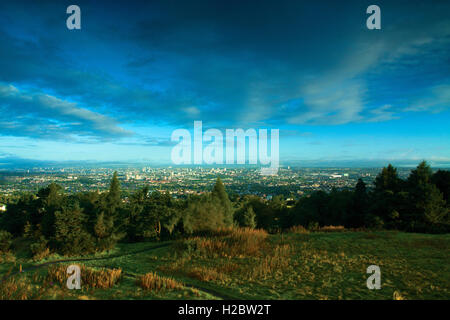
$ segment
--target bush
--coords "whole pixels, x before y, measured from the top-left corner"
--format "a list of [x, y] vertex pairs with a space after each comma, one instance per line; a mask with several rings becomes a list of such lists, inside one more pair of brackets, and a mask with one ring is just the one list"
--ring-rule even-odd
[[309, 222], [308, 227], [307, 229], [311, 231], [317, 231], [319, 228], [319, 223], [314, 221], [310, 221], [312, 222]]
[[50, 254], [50, 250], [47, 246], [48, 242], [42, 235], [39, 240], [34, 243], [30, 244], [30, 249], [33, 255], [33, 259], [37, 261], [45, 258]]
[[382, 229], [384, 225], [384, 221], [378, 216], [371, 214], [367, 216], [366, 222], [367, 226], [372, 229], [378, 230]]
[[9, 251], [12, 241], [12, 237], [11, 233], [8, 232], [3, 230], [0, 230], [0, 252], [2, 253], [6, 253]]

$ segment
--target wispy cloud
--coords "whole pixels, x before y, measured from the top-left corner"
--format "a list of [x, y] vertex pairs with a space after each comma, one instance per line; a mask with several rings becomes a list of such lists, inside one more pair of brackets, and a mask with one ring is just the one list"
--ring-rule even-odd
[[80, 107], [76, 103], [65, 100], [43, 93], [32, 91], [20, 90], [12, 85], [0, 84], [0, 109], [2, 114], [9, 115], [8, 120], [4, 120], [0, 121], [0, 134], [4, 135], [25, 136], [29, 136], [35, 138], [58, 139], [74, 139], [78, 136], [92, 138], [95, 140], [105, 140], [132, 135], [132, 132], [119, 127], [117, 122], [110, 118], [99, 113]]
[[404, 109], [404, 111], [412, 111], [416, 112], [423, 111], [427, 111], [435, 113], [438, 113], [448, 109], [450, 109], [450, 84], [443, 84], [427, 89], [423, 95], [423, 96], [412, 102], [410, 106]]

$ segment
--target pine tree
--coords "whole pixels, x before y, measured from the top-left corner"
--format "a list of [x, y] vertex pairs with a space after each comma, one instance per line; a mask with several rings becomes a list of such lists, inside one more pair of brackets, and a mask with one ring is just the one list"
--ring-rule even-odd
[[432, 177], [432, 183], [436, 185], [438, 188], [443, 194], [444, 199], [447, 203], [448, 204], [450, 192], [450, 171], [446, 170], [439, 170], [433, 174]]
[[39, 190], [37, 195], [39, 199], [38, 201], [39, 205], [39, 210], [41, 213], [41, 220], [42, 234], [48, 239], [52, 238], [55, 234], [55, 212], [61, 209], [64, 203], [65, 198], [63, 194], [63, 189], [61, 186], [54, 183], [51, 183], [45, 188]]
[[125, 232], [120, 232], [121, 224], [119, 219], [121, 216], [119, 211], [122, 206], [120, 195], [121, 194], [120, 187], [120, 181], [119, 183], [117, 172], [114, 172], [113, 177], [112, 177], [109, 190], [105, 197], [100, 198], [94, 227], [94, 231], [97, 241], [97, 247], [101, 250], [109, 249], [113, 248], [116, 243], [125, 236]]
[[117, 171], [115, 171], [111, 180], [110, 185], [109, 191], [107, 197], [107, 204], [110, 211], [114, 214], [116, 210], [121, 205], [121, 201], [120, 194], [121, 196], [120, 183], [118, 177]]
[[114, 220], [112, 216], [108, 216], [101, 212], [97, 218], [94, 228], [97, 244], [97, 248], [102, 251], [112, 249], [115, 245], [124, 235], [119, 233], [115, 232], [114, 225]]
[[378, 174], [375, 180], [375, 185], [376, 191], [380, 192], [385, 191], [390, 191], [395, 192], [399, 191], [400, 185], [400, 180], [398, 177], [397, 169], [390, 164], [388, 166], [383, 168], [380, 174]]
[[348, 211], [346, 219], [346, 225], [353, 227], [359, 227], [363, 226], [367, 212], [368, 197], [367, 194], [366, 185], [362, 179], [358, 179], [351, 201], [351, 208], [348, 208]]
[[57, 249], [63, 254], [86, 254], [92, 252], [94, 243], [90, 234], [88, 234], [84, 228], [84, 223], [86, 218], [77, 202], [73, 206], [63, 207], [61, 211], [55, 211], [55, 240]]
[[[394, 227], [398, 222], [398, 217], [393, 215], [394, 210], [402, 216], [406, 198], [402, 193], [402, 189], [404, 188], [404, 181], [398, 177], [397, 169], [390, 164], [387, 167], [383, 168], [380, 174], [378, 174], [375, 180], [375, 186], [371, 211], [371, 215], [378, 217], [385, 226], [389, 228]], [[377, 219], [368, 219], [373, 221], [377, 221]]]
[[409, 203], [410, 203], [408, 218], [409, 222], [409, 228], [414, 231], [430, 231], [434, 232], [438, 228], [447, 228], [449, 221], [449, 211], [443, 198], [442, 194], [436, 186], [432, 182], [432, 171], [429, 165], [424, 161], [422, 161], [415, 170], [413, 170], [408, 178]]
[[212, 198], [218, 201], [218, 202], [223, 210], [223, 216], [224, 222], [226, 226], [232, 226], [233, 224], [233, 217], [234, 211], [230, 200], [223, 184], [219, 176], [216, 181], [216, 183], [212, 191]]
[[254, 211], [252, 206], [249, 206], [245, 212], [244, 211], [243, 220], [243, 225], [244, 227], [248, 227], [254, 229], [256, 226], [256, 215]]

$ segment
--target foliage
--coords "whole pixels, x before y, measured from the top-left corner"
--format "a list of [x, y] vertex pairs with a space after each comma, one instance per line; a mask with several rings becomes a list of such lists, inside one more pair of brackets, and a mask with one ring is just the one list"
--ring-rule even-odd
[[8, 252], [12, 242], [12, 234], [4, 230], [0, 230], [0, 253], [6, 253]]
[[90, 253], [94, 251], [94, 243], [93, 238], [84, 228], [85, 217], [78, 203], [76, 203], [72, 206], [68, 207], [63, 207], [61, 211], [55, 211], [55, 236], [56, 246], [62, 254], [69, 255], [73, 255]]
[[[259, 244], [245, 243], [261, 232], [278, 233], [286, 230], [290, 233], [306, 233], [306, 228], [310, 231], [334, 231], [342, 229], [328, 226], [342, 226], [343, 230], [350, 228], [391, 229], [415, 232], [445, 233], [450, 231], [450, 219], [448, 197], [450, 182], [449, 171], [439, 170], [434, 173], [424, 160], [412, 171], [406, 180], [400, 179], [396, 168], [390, 164], [381, 170], [375, 179], [373, 188], [360, 178], [353, 189], [312, 192], [296, 200], [294, 205], [287, 205], [286, 199], [280, 195], [268, 200], [252, 195], [233, 195], [231, 201], [222, 180], [218, 177], [211, 191], [181, 199], [175, 199], [169, 193], [153, 192], [146, 186], [123, 199], [118, 173], [113, 174], [108, 192], [88, 192], [73, 194], [65, 194], [61, 186], [52, 183], [35, 194], [25, 193], [3, 201], [8, 203], [7, 210], [0, 217], [0, 251], [8, 250], [13, 238], [25, 237], [30, 243], [29, 248], [35, 259], [42, 259], [52, 252], [64, 255], [78, 255], [111, 250], [123, 239], [129, 242], [174, 239], [182, 237], [192, 237], [186, 241], [194, 252], [198, 249], [221, 256], [225, 254], [239, 254], [238, 245], [242, 246], [241, 251], [246, 252], [251, 247], [259, 248]], [[195, 237], [202, 234], [215, 234], [214, 240], [203, 241]], [[236, 240], [241, 232], [245, 241]], [[232, 230], [237, 227], [248, 228]]]

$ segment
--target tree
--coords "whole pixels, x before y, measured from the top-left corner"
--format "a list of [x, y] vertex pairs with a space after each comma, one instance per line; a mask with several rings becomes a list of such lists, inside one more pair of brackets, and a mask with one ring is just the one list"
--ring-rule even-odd
[[96, 239], [97, 247], [100, 251], [112, 249], [115, 245], [124, 235], [116, 233], [114, 229], [114, 221], [112, 216], [105, 216], [104, 212], [101, 212], [98, 216], [97, 220], [95, 224], [94, 228]]
[[106, 201], [109, 211], [110, 209], [111, 215], [115, 213], [117, 208], [121, 206], [121, 196], [120, 183], [118, 179], [118, 175], [117, 171], [115, 171], [111, 180], [110, 184], [109, 191], [106, 197]]
[[244, 213], [243, 218], [243, 222], [242, 226], [247, 227], [254, 229], [256, 226], [256, 216], [252, 206], [249, 206], [245, 212]]
[[421, 232], [426, 231], [434, 231], [437, 229], [448, 228], [449, 220], [449, 211], [443, 198], [442, 194], [436, 186], [432, 182], [432, 171], [429, 165], [424, 161], [422, 161], [415, 170], [413, 170], [407, 180], [410, 206], [409, 205], [408, 223], [409, 221], [408, 228], [413, 231], [417, 231]]
[[225, 224], [221, 205], [218, 203], [216, 198], [209, 195], [201, 195], [203, 196], [190, 197], [188, 200], [188, 204], [183, 217], [183, 227], [185, 232], [190, 233], [198, 231], [213, 231], [226, 226]]
[[120, 231], [122, 226], [118, 223], [120, 218], [119, 211], [122, 206], [120, 195], [120, 181], [119, 183], [117, 172], [115, 171], [111, 180], [109, 190], [105, 197], [99, 198], [97, 213], [94, 228], [94, 233], [96, 237], [97, 247], [101, 250], [108, 250], [114, 247], [117, 242], [125, 236], [125, 233]]
[[4, 230], [0, 230], [0, 253], [7, 253], [12, 243], [12, 234]]
[[133, 240], [139, 240], [153, 238], [160, 238], [161, 236], [170, 235], [179, 221], [181, 217], [180, 211], [178, 205], [170, 195], [171, 194], [156, 192], [150, 193], [147, 186], [131, 195], [126, 220], [128, 239]]
[[63, 254], [69, 255], [78, 254], [85, 254], [93, 252], [93, 248], [94, 244], [92, 236], [84, 229], [84, 223], [86, 218], [77, 202], [75, 204], [67, 207], [63, 207], [61, 211], [55, 211], [55, 240], [57, 249]]
[[85, 225], [88, 232], [93, 235], [94, 233], [94, 227], [97, 220], [98, 215], [102, 210], [101, 196], [98, 190], [94, 192], [89, 192], [79, 193], [74, 196], [74, 201], [78, 202], [81, 208], [86, 216], [86, 221]]
[[40, 214], [42, 232], [43, 236], [49, 239], [53, 238], [55, 234], [55, 212], [61, 209], [65, 202], [65, 198], [62, 186], [52, 183], [45, 188], [39, 190], [37, 194], [38, 200], [38, 211]]
[[[389, 163], [388, 167], [384, 167], [381, 172], [377, 176], [375, 180], [375, 189], [372, 196], [372, 204], [369, 210], [369, 218], [365, 221], [371, 221], [368, 225], [383, 225], [389, 228], [397, 228], [399, 221], [399, 217], [407, 213], [407, 207], [405, 210], [405, 201], [407, 201], [404, 193], [402, 193], [404, 187], [404, 183], [398, 176], [397, 169], [390, 164]], [[393, 214], [395, 210], [397, 214]]]
[[234, 211], [230, 200], [223, 184], [219, 176], [216, 181], [215, 185], [212, 191], [212, 198], [216, 201], [217, 201], [221, 208], [222, 208], [224, 223], [227, 226], [232, 226], [233, 224], [233, 217]]
[[378, 174], [375, 180], [375, 187], [377, 192], [383, 192], [388, 190], [394, 192], [398, 192], [400, 188], [401, 182], [399, 178], [398, 177], [397, 169], [395, 168], [390, 164], [388, 166], [383, 168], [380, 174]]
[[446, 170], [439, 170], [433, 174], [431, 178], [432, 183], [435, 184], [443, 195], [444, 200], [448, 203], [448, 201], [450, 193], [450, 171]]
[[[21, 195], [17, 202], [8, 204], [6, 212], [1, 215], [0, 220], [0, 224], [1, 228], [6, 230], [15, 236], [19, 236], [23, 235], [24, 230], [26, 223], [30, 220], [36, 224], [40, 223], [41, 215], [37, 215], [38, 208], [37, 207], [36, 197], [34, 195], [26, 193]], [[38, 216], [39, 220], [32, 218]]]
[[365, 217], [367, 213], [368, 199], [366, 185], [362, 179], [360, 178], [355, 186], [355, 188], [352, 196], [351, 205], [347, 210], [348, 210], [346, 221], [346, 225], [350, 227], [360, 227], [364, 225]]

